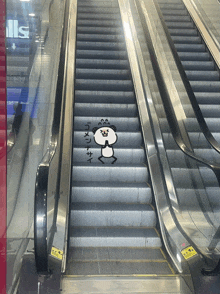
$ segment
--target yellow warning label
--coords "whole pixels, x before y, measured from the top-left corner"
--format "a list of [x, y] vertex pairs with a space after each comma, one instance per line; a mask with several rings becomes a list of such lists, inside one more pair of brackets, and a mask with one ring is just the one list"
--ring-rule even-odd
[[63, 255], [63, 251], [61, 251], [61, 250], [54, 247], [52, 247], [51, 251], [51, 255], [61, 260], [62, 260]]
[[181, 251], [181, 252], [183, 256], [186, 260], [196, 255], [197, 255], [197, 253], [193, 247], [191, 246], [190, 246], [186, 248]]

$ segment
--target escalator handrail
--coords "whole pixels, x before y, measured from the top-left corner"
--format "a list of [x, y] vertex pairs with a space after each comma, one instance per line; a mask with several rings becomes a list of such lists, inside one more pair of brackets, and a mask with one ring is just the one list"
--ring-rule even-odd
[[[214, 164], [207, 160], [199, 156], [194, 153], [192, 147], [188, 145], [184, 139], [184, 130], [179, 126], [178, 122], [172, 103], [171, 98], [169, 94], [159, 65], [156, 54], [154, 50], [151, 38], [149, 33], [147, 33], [148, 29], [143, 22], [145, 29], [145, 35], [148, 44], [154, 70], [160, 92], [162, 99], [168, 122], [174, 139], [178, 146], [186, 155], [195, 160], [203, 164], [212, 170], [215, 174], [218, 181], [220, 187], [220, 165]], [[140, 14], [142, 9], [139, 8]], [[187, 79], [186, 77], [184, 72], [185, 79]], [[161, 17], [163, 16], [159, 15], [161, 19]], [[155, 5], [155, 0], [154, 3]]]
[[219, 154], [220, 152], [220, 145], [218, 141], [216, 141], [216, 140], [210, 131], [207, 125], [203, 115], [197, 101], [191, 85], [186, 75], [185, 71], [178, 54], [173, 41], [170, 34], [167, 26], [163, 17], [163, 15], [157, 1], [154, 2], [154, 3], [161, 21], [163, 28], [167, 38], [168, 43], [170, 47], [174, 59], [180, 75], [184, 84], [187, 93], [191, 103], [194, 113], [199, 125], [202, 132], [209, 143]]
[[[34, 235], [35, 259], [37, 272], [43, 273], [48, 271], [48, 261], [47, 230], [47, 193], [50, 165], [57, 151], [59, 142], [63, 140], [60, 135], [62, 127], [62, 122], [61, 120], [64, 109], [64, 99], [63, 95], [65, 87], [65, 74], [66, 68], [65, 57], [67, 38], [68, 22], [68, 18], [64, 18], [64, 22], [62, 30], [61, 42], [60, 51], [60, 56], [57, 79], [54, 109], [53, 121], [51, 129], [51, 136], [50, 143], [44, 156], [38, 167], [36, 176], [34, 208]], [[66, 1], [64, 5], [64, 15], [68, 15], [69, 5], [69, 1]], [[60, 153], [58, 162], [60, 163]]]
[[[157, 60], [155, 51], [154, 50], [151, 37], [146, 23], [146, 26], [143, 26], [145, 29], [144, 31], [145, 35], [148, 45], [148, 50], [150, 54], [151, 63], [153, 67], [154, 71], [156, 69], [155, 73], [155, 77], [159, 77], [156, 75], [159, 74], [160, 78], [159, 83], [158, 81], [157, 85], [159, 89], [162, 84], [163, 88], [162, 91], [160, 88], [160, 95], [162, 99], [166, 96], [168, 97], [168, 101], [171, 105], [170, 105], [166, 108], [168, 109], [170, 108], [171, 113], [173, 121], [171, 124], [169, 120], [169, 124], [170, 126], [174, 125], [174, 127], [171, 131], [173, 135], [173, 137], [180, 149], [187, 155], [191, 158], [195, 159], [198, 163], [198, 161], [202, 163], [211, 168], [215, 172], [216, 176], [219, 175], [219, 168], [217, 165], [217, 170], [215, 170], [211, 167], [209, 163], [194, 155], [192, 150], [189, 149], [182, 139], [181, 132], [179, 129], [179, 125], [176, 121], [175, 115], [173, 110], [172, 107], [171, 100], [169, 94], [166, 89], [164, 80], [163, 80], [159, 65]], [[220, 270], [220, 260], [219, 260], [217, 265], [213, 270], [209, 270], [203, 269], [202, 272], [203, 275], [215, 275], [219, 274]], [[138, 0], [136, 3], [139, 13], [140, 15], [141, 13], [141, 6]], [[196, 244], [192, 245], [199, 251], [196, 245]], [[141, 18], [140, 17], [142, 24], [143, 25], [143, 19]], [[168, 120], [170, 116], [166, 113], [167, 114], [167, 118]], [[188, 239], [186, 235], [184, 234], [187, 240]], [[203, 256], [202, 255], [200, 251], [200, 256]], [[183, 146], [182, 146], [178, 144], [183, 144]], [[166, 103], [164, 103], [165, 107]], [[170, 186], [170, 181], [169, 184]], [[218, 231], [219, 233], [219, 228]]]

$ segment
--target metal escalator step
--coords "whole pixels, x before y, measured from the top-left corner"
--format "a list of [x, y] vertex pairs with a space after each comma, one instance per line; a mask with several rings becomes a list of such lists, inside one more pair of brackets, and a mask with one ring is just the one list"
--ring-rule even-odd
[[[118, 138], [117, 142], [115, 146], [117, 146], [117, 148], [122, 148], [120, 147], [127, 148], [127, 146], [132, 146], [133, 148], [142, 146], [143, 143], [142, 138], [141, 132], [129, 132], [131, 133], [125, 132], [117, 132]], [[85, 140], [85, 131], [75, 131], [74, 134], [74, 147], [80, 147], [84, 146], [86, 148], [87, 144], [88, 145]], [[97, 147], [97, 145], [91, 136], [90, 137], [91, 141], [89, 144], [90, 147]]]
[[192, 44], [201, 43], [201, 37], [199, 36], [172, 36], [173, 42], [176, 44], [177, 43], [181, 44], [179, 43], [186, 44]]
[[171, 15], [186, 16], [187, 14], [187, 10], [185, 9], [175, 9], [163, 8], [161, 9], [164, 16], [165, 15]]
[[[200, 132], [201, 130], [199, 127], [197, 119], [193, 117], [194, 118], [187, 117], [187, 120], [185, 121], [185, 125], [188, 132]], [[218, 118], [214, 118], [210, 117], [211, 118], [205, 118], [207, 125], [208, 123], [209, 129], [212, 133], [214, 132], [216, 133], [220, 132], [220, 120], [218, 116]], [[166, 118], [162, 118], [160, 119], [161, 127], [161, 131], [164, 133], [168, 133], [170, 129]]]
[[219, 79], [219, 73], [216, 71], [209, 71], [193, 70], [195, 71], [186, 70], [185, 72], [187, 76], [190, 81], [218, 81]]
[[118, 8], [118, 4], [117, 1], [97, 1], [99, 2], [95, 1], [82, 1], [81, 3], [81, 1], [77, 3], [77, 6], [80, 7], [105, 7]]
[[184, 29], [170, 28], [172, 29], [169, 29], [170, 34], [172, 37], [175, 36], [197, 36], [197, 31], [196, 29], [192, 29], [188, 28]]
[[[202, 189], [205, 187], [218, 187], [218, 182], [216, 177], [213, 171], [210, 169], [206, 167], [200, 167], [199, 170], [195, 169], [181, 168], [171, 168], [172, 172], [174, 183], [175, 186], [179, 188], [186, 189]], [[202, 181], [201, 179], [202, 176]]]
[[78, 13], [82, 13], [97, 14], [97, 15], [100, 14], [108, 14], [106, 13], [111, 14], [109, 13], [118, 15], [120, 12], [119, 8], [117, 7], [107, 7], [93, 6], [87, 7], [89, 6], [84, 7], [86, 6], [81, 7], [83, 6], [78, 6]]
[[123, 32], [121, 27], [118, 28], [100, 27], [95, 26], [97, 27], [80, 26], [78, 24], [77, 29], [77, 33], [82, 34], [103, 34], [114, 35], [119, 34], [119, 36]]
[[[84, 50], [111, 50], [115, 51], [124, 50], [125, 46], [124, 48], [125, 44], [122, 42], [101, 42], [77, 41], [76, 46], [79, 51], [79, 49]], [[93, 60], [92, 58], [91, 62]]]
[[[177, 188], [177, 190], [179, 201], [181, 208], [185, 211], [191, 211], [193, 206], [194, 207], [200, 205], [202, 205], [206, 207], [206, 214], [214, 224], [217, 228], [220, 220], [220, 207], [218, 199], [218, 194], [217, 190], [220, 188], [214, 187], [206, 187], [205, 189], [201, 188], [202, 189], [191, 188], [185, 189], [181, 188]], [[210, 239], [210, 235], [209, 235], [207, 239]], [[218, 246], [218, 251], [219, 249], [219, 244]], [[199, 218], [197, 218], [198, 220], [199, 222]], [[200, 199], [199, 201], [197, 200]]]
[[165, 21], [169, 21], [172, 22], [170, 21], [175, 22], [173, 21], [178, 22], [190, 22], [191, 20], [189, 15], [179, 16], [181, 15], [163, 15]]
[[147, 204], [151, 203], [152, 199], [152, 192], [150, 188], [147, 183], [129, 183], [107, 182], [88, 182], [84, 181], [78, 182], [73, 181], [72, 196], [71, 200], [76, 203], [77, 202], [93, 202], [97, 203], [101, 202], [118, 203], [138, 203]]
[[89, 79], [91, 80], [83, 79], [76, 79], [75, 84], [75, 89], [78, 90], [87, 90], [114, 91], [132, 91], [133, 89], [133, 83], [129, 80], [107, 80]]
[[77, 16], [79, 21], [79, 19], [82, 20], [80, 19], [91, 20], [89, 19], [98, 20], [104, 20], [102, 21], [109, 20], [115, 20], [119, 21], [121, 20], [120, 15], [112, 13], [111, 14], [105, 13], [94, 14], [78, 12]]
[[84, 102], [103, 103], [134, 103], [135, 101], [134, 91], [128, 91], [124, 92], [122, 91], [118, 92], [114, 91], [90, 91], [80, 90], [76, 90], [75, 93], [75, 101], [77, 102], [81, 102], [86, 103]]
[[111, 247], [107, 248], [103, 247], [94, 248], [88, 247], [89, 248], [84, 247], [82, 248], [79, 247], [75, 248], [69, 248], [69, 259], [74, 262], [85, 261], [120, 261], [124, 260], [129, 261], [135, 261], [139, 260], [150, 261], [164, 261], [164, 256], [159, 248], [129, 248], [125, 247], [123, 248]]
[[138, 116], [137, 107], [135, 104], [116, 104], [108, 103], [110, 104], [104, 103], [106, 104], [96, 103], [75, 103], [75, 116], [101, 116], [107, 117], [105, 116], [112, 117], [133, 117]]
[[[199, 132], [192, 132], [194, 133], [189, 133], [189, 137], [193, 148], [205, 148], [209, 149], [210, 147], [209, 143], [207, 141], [204, 136]], [[164, 144], [166, 149], [172, 149], [174, 150], [179, 149], [179, 148], [173, 137], [170, 133], [163, 133]], [[219, 139], [220, 139], [220, 138], [216, 137]]]
[[76, 53], [76, 58], [80, 58], [97, 59], [120, 59], [122, 60], [127, 58], [127, 52], [125, 51], [120, 51], [96, 50], [77, 50]]
[[77, 36], [77, 40], [80, 41], [91, 41], [96, 42], [94, 41], [103, 42], [120, 42], [124, 40], [123, 35], [113, 34], [95, 34], [89, 34], [83, 33], [79, 34], [78, 32]]
[[[131, 149], [127, 148], [128, 149], [122, 148], [114, 148], [114, 156], [117, 158], [117, 162], [121, 164], [125, 163], [126, 164], [140, 164], [146, 161], [144, 150], [140, 148], [135, 148]], [[86, 162], [87, 162], [88, 158], [89, 158], [88, 155], [91, 155], [93, 159], [91, 163], [99, 163], [101, 162], [97, 159], [101, 156], [101, 145], [99, 149], [98, 145], [97, 144], [97, 148], [90, 148], [88, 153], [88, 151], [84, 148], [86, 147], [80, 148], [73, 148], [73, 159], [75, 163]], [[111, 158], [109, 160], [105, 160], [106, 162], [110, 161], [111, 162], [114, 160]]]
[[[219, 115], [215, 118], [214, 119], [210, 113], [210, 118], [207, 118], [206, 116], [205, 120], [209, 128], [210, 132], [215, 133], [219, 133], [220, 131], [220, 120]], [[188, 131], [191, 132], [199, 132], [200, 130], [197, 120], [194, 118], [188, 118], [186, 122], [185, 123], [186, 126]], [[201, 105], [200, 106], [201, 108]]]
[[[173, 168], [188, 168], [188, 162], [185, 160], [187, 159], [183, 152], [180, 150], [168, 150], [166, 151], [170, 167]], [[218, 154], [215, 150], [211, 149], [197, 149], [195, 150], [194, 150], [196, 155], [200, 156], [201, 158], [205, 158], [211, 162], [217, 164], [219, 164], [220, 160]], [[200, 166], [205, 166], [201, 163], [197, 162], [197, 165]]]
[[198, 92], [220, 92], [220, 81], [190, 81], [190, 83], [192, 87], [193, 91]]
[[117, 79], [122, 80], [126, 80], [130, 79], [130, 71], [128, 70], [107, 69], [82, 69], [76, 68], [76, 79], [92, 79], [113, 80]]
[[185, 10], [185, 7], [183, 3], [175, 3], [175, 5], [174, 5], [171, 3], [160, 3], [160, 6], [161, 10], [171, 9], [175, 11], [176, 10]]
[[154, 228], [143, 228], [135, 227], [137, 228], [123, 227], [115, 228], [109, 227], [105, 228], [99, 227], [92, 227], [94, 228], [86, 227], [75, 227], [73, 231], [70, 231], [70, 246], [73, 247], [145, 247], [147, 248], [152, 247], [156, 248], [161, 247], [161, 241]]
[[121, 21], [117, 20], [111, 21], [112, 20], [107, 20], [103, 22], [102, 20], [92, 20], [82, 19], [78, 19], [77, 21], [77, 25], [80, 26], [87, 26], [94, 27], [98, 26], [99, 28], [99, 26], [106, 27], [117, 27], [121, 26]]
[[178, 52], [178, 54], [180, 58], [181, 61], [208, 61], [210, 60], [208, 52], [193, 52], [195, 53], [191, 52]]
[[115, 203], [72, 203], [71, 215], [70, 220], [70, 226], [91, 227], [148, 227], [152, 227], [156, 226], [156, 216], [155, 212], [150, 205], [137, 204]]
[[214, 70], [214, 62], [212, 61], [182, 61], [182, 65], [183, 65], [185, 70], [193, 70], [198, 71], [203, 70], [204, 72]]
[[184, 21], [186, 22], [176, 21], [167, 21], [166, 24], [168, 28], [177, 28], [175, 29], [180, 28], [180, 29], [184, 28], [188, 28], [190, 29], [194, 28], [194, 26], [192, 22], [188, 22]]
[[[125, 132], [125, 131], [130, 133], [140, 131], [140, 127], [138, 118], [136, 117], [112, 117], [108, 116], [104, 118], [107, 119], [110, 124], [115, 126], [116, 128], [117, 133], [120, 132]], [[95, 126], [98, 127], [98, 123], [102, 120], [102, 116], [91, 117], [83, 116], [77, 117], [77, 115], [74, 119], [74, 127], [75, 131], [84, 131], [84, 136], [85, 134], [85, 126], [89, 121], [91, 124], [91, 128]], [[92, 129], [89, 131], [91, 132], [93, 130]], [[118, 141], [119, 139], [119, 134], [118, 136]]]
[[[114, 261], [108, 262], [110, 261], [96, 262], [73, 262], [68, 270], [67, 268], [67, 274], [69, 273], [77, 275], [114, 275], [121, 276], [128, 275], [143, 275], [152, 274], [152, 271], [156, 275], [167, 275], [172, 274], [171, 269], [170, 271], [169, 264], [165, 261], [160, 262], [150, 261], [143, 261], [131, 262], [122, 260], [120, 261]], [[128, 291], [131, 293], [138, 293], [136, 292], [132, 292]], [[98, 293], [104, 293], [103, 291]], [[117, 292], [111, 292], [116, 294]], [[74, 293], [79, 293], [78, 291]], [[145, 291], [141, 293], [146, 293]], [[125, 293], [129, 293], [127, 292], [122, 292]], [[117, 293], [123, 293], [119, 292]], [[79, 292], [82, 293], [84, 292]], [[142, 292], [137, 292], [140, 293]], [[179, 292], [174, 292], [177, 293]]]
[[195, 93], [195, 95], [199, 104], [207, 104], [207, 102], [208, 100], [208, 103], [213, 104], [220, 104], [220, 93], [216, 92], [217, 93], [213, 92], [199, 92]]
[[203, 44], [180, 44], [176, 43], [175, 45], [176, 49], [179, 52], [177, 53], [184, 52], [190, 52], [195, 53], [195, 51], [198, 52], [205, 52], [205, 45]]
[[92, 60], [88, 59], [77, 59], [76, 62], [76, 66], [79, 70], [79, 68], [83, 68], [102, 69], [127, 69], [129, 65], [127, 60], [113, 60], [95, 59]]
[[110, 164], [94, 164], [88, 165], [88, 163], [81, 163], [78, 165], [74, 164], [72, 171], [72, 177], [74, 181], [103, 181], [126, 182], [148, 182], [149, 176], [147, 168], [144, 164], [134, 165], [124, 165], [126, 164], [121, 165], [117, 164], [117, 166]]

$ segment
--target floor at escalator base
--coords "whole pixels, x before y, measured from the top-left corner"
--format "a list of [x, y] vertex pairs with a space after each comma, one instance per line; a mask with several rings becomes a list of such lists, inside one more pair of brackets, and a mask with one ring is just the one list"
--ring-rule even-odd
[[62, 294], [87, 293], [100, 293], [104, 294], [111, 293], [153, 293], [167, 294], [170, 293], [174, 294], [181, 293], [192, 293], [182, 277], [174, 276], [170, 276], [144, 275], [139, 277], [130, 277], [132, 276], [125, 277], [97, 277], [91, 276], [83, 277], [65, 276], [62, 282]]

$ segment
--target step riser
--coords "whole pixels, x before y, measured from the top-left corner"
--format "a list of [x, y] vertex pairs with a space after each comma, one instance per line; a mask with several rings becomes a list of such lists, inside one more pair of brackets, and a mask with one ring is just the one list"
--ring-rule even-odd
[[93, 50], [95, 51], [89, 50], [77, 50], [76, 54], [77, 60], [78, 58], [80, 59], [84, 58], [85, 59], [104, 59], [117, 60], [121, 59], [122, 60], [127, 58], [127, 53], [124, 51], [103, 51]]
[[[141, 138], [141, 133], [118, 133], [117, 131], [118, 139], [115, 145], [114, 146], [118, 148], [125, 147], [123, 148], [127, 148], [129, 146], [133, 146], [133, 148], [140, 147], [143, 145], [142, 136]], [[86, 146], [88, 145], [89, 142], [89, 146], [92, 147], [97, 148], [97, 145], [93, 139], [92, 135], [91, 137], [90, 135], [91, 142], [88, 141], [88, 143], [87, 142], [85, 139], [85, 132], [74, 132], [74, 147], [78, 146], [80, 147], [84, 147], [86, 150]]]
[[101, 60], [77, 59], [76, 62], [76, 67], [79, 68], [85, 68], [105, 69], [127, 69], [128, 67], [128, 62], [124, 61], [112, 60]]
[[[77, 50], [113, 50], [117, 51], [120, 50], [124, 50], [124, 44], [121, 40], [121, 42], [98, 42], [94, 41], [90, 40], [92, 41], [77, 41], [76, 46]], [[94, 59], [90, 60], [93, 61], [93, 60]]]
[[[139, 126], [139, 122], [138, 118], [120, 117], [113, 117], [108, 116], [104, 117], [104, 120], [108, 120], [108, 124], [103, 124], [103, 128], [105, 126], [114, 125], [116, 128], [116, 132], [126, 132], [124, 131], [131, 133], [132, 132], [137, 132], [140, 130]], [[93, 135], [92, 128], [95, 127], [99, 127], [102, 125], [98, 125], [103, 117], [103, 116], [98, 115], [100, 116], [92, 117], [75, 117], [74, 122], [74, 127], [76, 131], [85, 131], [87, 122], [90, 122], [91, 129], [90, 127], [89, 135], [93, 137], [94, 133]], [[132, 146], [128, 146], [128, 148], [132, 148]], [[99, 114], [102, 114], [101, 110]], [[86, 134], [84, 133], [83, 137]], [[118, 138], [119, 140], [119, 136], [118, 134]], [[128, 133], [126, 134], [129, 135]]]
[[80, 226], [91, 227], [95, 226], [104, 227], [115, 227], [119, 226], [128, 227], [152, 227], [156, 226], [156, 216], [154, 211], [147, 211], [149, 212], [141, 211], [143, 212], [137, 211], [93, 211], [71, 211], [71, 219], [70, 226]]
[[89, 167], [81, 166], [74, 166], [72, 174], [73, 181], [109, 181], [125, 183], [126, 182], [142, 183], [147, 182], [149, 178], [147, 169], [143, 167], [144, 168], [136, 167], [138, 168], [132, 167], [127, 168], [125, 167], [108, 167], [110, 166], [104, 167], [93, 167], [87, 166]]
[[161, 242], [159, 238], [137, 238], [132, 237], [130, 238], [113, 238], [115, 237], [109, 238], [100, 238], [102, 237], [91, 238], [75, 237], [77, 238], [70, 237], [70, 246], [73, 247], [144, 247], [148, 248], [153, 247], [161, 247]]
[[100, 203], [104, 202], [109, 203], [138, 203], [147, 204], [151, 203], [152, 197], [151, 189], [149, 188], [136, 188], [129, 187], [131, 188], [123, 187], [110, 187], [112, 188], [105, 187], [107, 188], [99, 187], [73, 187], [72, 192], [72, 202], [89, 202]]
[[90, 102], [97, 103], [127, 103], [132, 104], [130, 103], [135, 103], [135, 97], [133, 92], [122, 92], [108, 91], [110, 92], [102, 91], [83, 91], [85, 90], [77, 91], [76, 89], [75, 94], [75, 100], [76, 102], [87, 103], [92, 103]]
[[[118, 158], [118, 162], [122, 163], [131, 164], [140, 164], [146, 161], [145, 155], [143, 150], [128, 150], [124, 149], [122, 150], [114, 148], [114, 156]], [[77, 163], [84, 162], [88, 162], [86, 161], [90, 158], [88, 152], [85, 148], [75, 149], [73, 149], [73, 161]], [[101, 147], [99, 148], [93, 149], [95, 148], [90, 148], [88, 151], [92, 153], [91, 157], [93, 158], [92, 162], [95, 163], [100, 163], [99, 159], [97, 158], [101, 156]]]
[[117, 70], [99, 69], [76, 69], [76, 79], [95, 79], [118, 80], [128, 80], [129, 78], [129, 71], [127, 70]]
[[75, 89], [78, 90], [92, 90], [105, 91], [103, 90], [110, 91], [132, 91], [133, 89], [133, 85], [131, 81], [117, 80], [89, 80], [77, 79], [75, 83]]
[[108, 117], [112, 116], [117, 117], [133, 117], [137, 116], [137, 108], [135, 104], [134, 105], [130, 104], [110, 104], [86, 103], [88, 104], [82, 103], [76, 103], [75, 106], [75, 116], [83, 116], [86, 112], [86, 116], [93, 116], [97, 117], [102, 115], [104, 117]]

